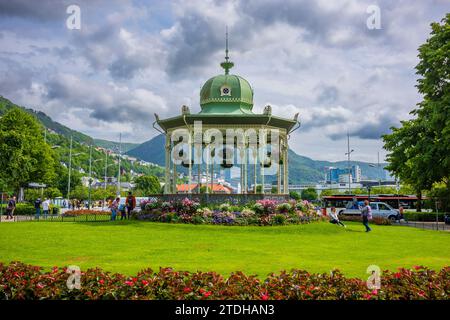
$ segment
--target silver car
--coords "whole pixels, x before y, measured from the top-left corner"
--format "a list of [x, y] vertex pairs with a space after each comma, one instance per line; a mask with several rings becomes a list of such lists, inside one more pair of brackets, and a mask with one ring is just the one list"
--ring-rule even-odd
[[[394, 221], [399, 219], [399, 212], [393, 208], [389, 205], [383, 202], [369, 202], [372, 210], [372, 217], [380, 217], [389, 219]], [[354, 204], [350, 202], [346, 209], [340, 210], [338, 214], [341, 215], [360, 215], [362, 207], [355, 208]]]

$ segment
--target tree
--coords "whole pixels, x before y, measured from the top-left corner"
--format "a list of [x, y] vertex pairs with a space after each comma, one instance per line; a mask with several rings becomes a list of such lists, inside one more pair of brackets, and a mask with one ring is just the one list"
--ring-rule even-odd
[[134, 182], [135, 184], [135, 190], [140, 191], [144, 194], [147, 195], [152, 194], [156, 194], [160, 193], [161, 187], [159, 180], [156, 176], [141, 176], [136, 178]]
[[0, 118], [0, 179], [4, 181], [8, 186], [16, 192], [21, 188], [26, 186], [29, 182], [48, 183], [54, 179], [55, 175], [55, 163], [52, 149], [45, 142], [43, 135], [43, 128], [33, 116], [18, 108], [12, 108]]
[[294, 199], [295, 200], [300, 200], [301, 198], [300, 194], [298, 192], [294, 191], [290, 191], [289, 194], [290, 198]]
[[401, 128], [392, 128], [392, 133], [382, 137], [385, 143], [384, 148], [389, 152], [387, 157], [389, 162], [387, 169], [394, 173], [400, 180], [413, 186], [420, 200], [423, 190], [430, 190], [435, 183], [444, 183], [449, 190], [450, 188], [450, 62], [450, 13], [439, 23], [431, 23], [432, 32], [430, 37], [419, 49], [419, 63], [416, 67], [417, 73], [420, 77], [417, 86], [419, 93], [423, 94], [423, 99], [411, 113], [416, 118], [406, 121], [401, 121]]
[[315, 189], [313, 188], [309, 188], [302, 190], [301, 194], [301, 198], [304, 200], [313, 201], [311, 200], [316, 200], [318, 197], [318, 195]]

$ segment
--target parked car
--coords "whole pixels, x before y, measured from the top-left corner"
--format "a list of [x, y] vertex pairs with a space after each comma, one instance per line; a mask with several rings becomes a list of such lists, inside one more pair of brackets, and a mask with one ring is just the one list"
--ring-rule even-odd
[[[383, 202], [369, 202], [372, 209], [372, 217], [380, 217], [389, 219], [393, 221], [401, 219], [398, 210], [394, 209], [389, 205]], [[346, 209], [340, 210], [338, 214], [341, 215], [360, 215], [362, 207], [360, 205], [357, 209], [353, 203], [349, 203]]]

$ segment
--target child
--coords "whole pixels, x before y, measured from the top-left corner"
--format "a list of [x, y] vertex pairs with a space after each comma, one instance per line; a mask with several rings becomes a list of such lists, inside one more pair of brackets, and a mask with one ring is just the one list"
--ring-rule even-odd
[[119, 220], [123, 220], [126, 219], [127, 215], [126, 217], [126, 208], [125, 204], [120, 204], [119, 206], [119, 210], [121, 214], [121, 219]]
[[330, 223], [340, 225], [346, 228], [346, 227], [339, 219], [336, 213], [336, 208], [334, 207], [331, 208], [330, 217]]

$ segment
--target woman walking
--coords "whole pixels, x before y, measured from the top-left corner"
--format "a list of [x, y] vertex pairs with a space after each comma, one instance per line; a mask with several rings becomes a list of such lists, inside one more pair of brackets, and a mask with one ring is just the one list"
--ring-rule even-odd
[[371, 230], [371, 228], [369, 226], [369, 220], [372, 219], [372, 213], [369, 201], [365, 199], [364, 204], [365, 205], [362, 209], [361, 213], [363, 221], [363, 225], [365, 226], [366, 230], [366, 232], [370, 232]]
[[117, 213], [120, 203], [120, 197], [117, 197], [112, 203], [110, 207], [111, 209], [111, 221], [115, 221], [116, 219]]

